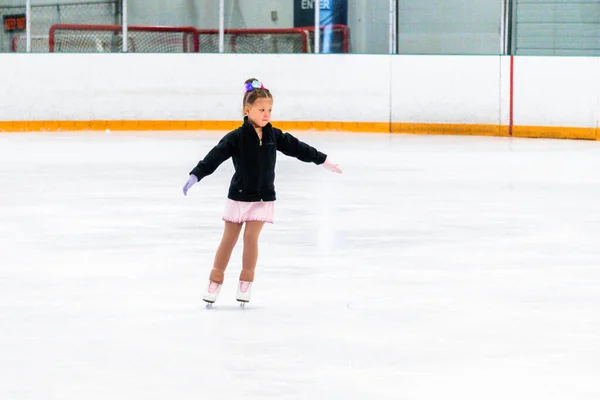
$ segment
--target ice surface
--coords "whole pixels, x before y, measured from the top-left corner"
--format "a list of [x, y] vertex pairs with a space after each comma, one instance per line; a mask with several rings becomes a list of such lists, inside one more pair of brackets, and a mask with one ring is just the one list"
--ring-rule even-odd
[[221, 217], [232, 167], [230, 160], [183, 196], [181, 190], [189, 171], [224, 133], [147, 132], [0, 134], [0, 400], [259, 399], [352, 399], [569, 400], [600, 399], [600, 143], [499, 138], [328, 133], [295, 133], [327, 154], [345, 170], [342, 176], [279, 154], [277, 173], [276, 223], [263, 229], [253, 301], [241, 311], [234, 298], [241, 257], [241, 241], [234, 252], [221, 296], [214, 310], [205, 310], [201, 297], [222, 231]]

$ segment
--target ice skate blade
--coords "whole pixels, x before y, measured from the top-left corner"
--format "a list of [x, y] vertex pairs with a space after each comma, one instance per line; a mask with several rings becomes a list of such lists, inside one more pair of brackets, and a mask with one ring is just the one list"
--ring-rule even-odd
[[206, 303], [205, 307], [208, 309], [212, 308], [214, 303], [215, 302], [211, 302], [204, 300]]
[[239, 307], [243, 309], [244, 308], [245, 308], [247, 303], [249, 302], [245, 301], [239, 301]]

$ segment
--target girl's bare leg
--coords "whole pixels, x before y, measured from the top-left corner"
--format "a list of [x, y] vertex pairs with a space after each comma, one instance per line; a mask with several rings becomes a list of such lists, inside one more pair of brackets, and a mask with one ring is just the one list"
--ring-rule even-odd
[[243, 238], [244, 242], [242, 265], [242, 270], [240, 274], [240, 281], [254, 282], [254, 275], [258, 257], [258, 242], [260, 233], [264, 225], [264, 222], [256, 221], [248, 221], [246, 225]]
[[223, 235], [215, 256], [213, 267], [210, 274], [210, 280], [214, 282], [222, 284], [224, 279], [224, 273], [230, 260], [231, 255], [237, 241], [243, 225], [240, 223], [225, 222], [225, 225]]

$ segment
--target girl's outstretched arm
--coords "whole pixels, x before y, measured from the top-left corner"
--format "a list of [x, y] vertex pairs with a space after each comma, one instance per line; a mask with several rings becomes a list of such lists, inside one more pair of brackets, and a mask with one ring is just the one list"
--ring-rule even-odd
[[304, 162], [312, 162], [318, 165], [323, 164], [327, 158], [327, 155], [319, 151], [313, 147], [299, 140], [295, 137], [288, 133], [285, 133], [275, 128], [276, 145], [278, 150], [288, 156], [294, 157]]
[[194, 169], [190, 173], [188, 179], [183, 188], [184, 195], [187, 195], [188, 190], [201, 179], [213, 173], [219, 165], [232, 156], [235, 150], [236, 145], [235, 135], [235, 131], [233, 131], [223, 137], [215, 147], [208, 152], [204, 159], [200, 161]]
[[218, 167], [221, 164], [233, 155], [236, 147], [236, 131], [232, 131], [223, 137], [216, 146], [212, 148], [202, 160], [194, 167], [190, 173], [196, 176], [200, 180], [214, 172]]
[[313, 162], [318, 165], [322, 165], [330, 171], [338, 173], [342, 173], [342, 171], [338, 164], [336, 164], [330, 161], [327, 155], [319, 151], [313, 147], [299, 140], [289, 133], [284, 133], [276, 128], [275, 132], [277, 149], [286, 155], [294, 157], [305, 162]]

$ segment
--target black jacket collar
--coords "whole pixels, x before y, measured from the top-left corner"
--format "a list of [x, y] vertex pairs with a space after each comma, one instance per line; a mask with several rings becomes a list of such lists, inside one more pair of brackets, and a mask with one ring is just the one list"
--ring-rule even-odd
[[[254, 133], [256, 132], [254, 127], [250, 121], [249, 121], [247, 116], [244, 116], [244, 121], [242, 127], [244, 131], [250, 131]], [[265, 131], [269, 131], [273, 128], [270, 122], [268, 124], [263, 127], [263, 134]]]

